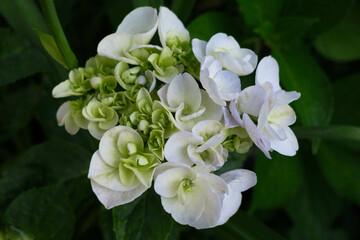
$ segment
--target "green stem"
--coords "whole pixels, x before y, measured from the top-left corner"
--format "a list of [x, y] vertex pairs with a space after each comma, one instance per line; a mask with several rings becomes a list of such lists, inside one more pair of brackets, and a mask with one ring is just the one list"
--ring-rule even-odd
[[78, 65], [77, 59], [76, 58], [70, 47], [62, 28], [57, 14], [54, 2], [54, 0], [40, 0], [41, 7], [45, 18], [47, 23], [60, 50], [60, 51], [68, 65], [70, 69], [76, 68]]

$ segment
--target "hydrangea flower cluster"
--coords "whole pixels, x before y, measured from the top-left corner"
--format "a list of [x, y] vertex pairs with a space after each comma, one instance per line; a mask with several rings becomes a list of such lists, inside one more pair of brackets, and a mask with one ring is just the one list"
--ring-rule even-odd
[[[223, 33], [216, 34], [207, 42], [196, 38], [191, 41], [189, 33], [175, 14], [165, 7], [161, 7], [158, 15], [156, 9], [149, 7], [140, 7], [128, 14], [114, 33], [107, 36], [99, 43], [96, 56], [87, 61], [85, 67], [71, 70], [68, 79], [53, 88], [53, 97], [73, 97], [59, 108], [57, 115], [58, 125], [63, 126], [71, 134], [75, 134], [80, 128], [87, 129], [93, 137], [100, 140], [99, 148], [92, 157], [88, 176], [91, 180], [92, 189], [102, 204], [108, 209], [131, 202], [150, 188], [153, 182], [156, 193], [160, 195], [163, 207], [179, 224], [187, 224], [198, 229], [208, 228], [223, 224], [239, 209], [242, 197], [240, 193], [256, 185], [256, 174], [246, 169], [235, 169], [219, 176], [215, 173], [226, 163], [229, 152], [247, 153], [254, 143], [269, 158], [272, 150], [288, 156], [295, 155], [298, 148], [297, 139], [289, 127], [296, 121], [295, 111], [288, 104], [300, 97], [300, 93], [283, 91], [279, 84], [279, 68], [275, 59], [270, 56], [263, 58], [256, 68], [258, 59], [254, 52], [240, 47], [234, 38]], [[256, 69], [255, 85], [242, 89], [240, 77], [251, 73]], [[161, 46], [149, 44], [157, 30]]]

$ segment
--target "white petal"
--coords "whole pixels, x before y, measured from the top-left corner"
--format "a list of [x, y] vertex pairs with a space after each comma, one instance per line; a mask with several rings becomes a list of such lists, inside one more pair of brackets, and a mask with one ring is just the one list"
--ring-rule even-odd
[[[193, 182], [191, 191], [187, 191], [183, 193], [184, 197], [184, 204], [180, 203], [178, 196], [173, 198], [169, 198], [161, 197], [161, 201], [164, 208], [166, 212], [171, 213], [174, 220], [181, 224], [190, 224], [198, 219], [201, 215], [205, 207], [205, 203], [206, 199], [204, 196], [206, 196], [209, 189], [208, 185], [202, 180], [197, 180]], [[181, 188], [184, 186], [179, 186]], [[178, 190], [183, 191], [182, 189]]]
[[261, 108], [265, 100], [266, 96], [266, 92], [264, 88], [260, 86], [250, 86], [241, 91], [238, 98], [237, 102], [239, 110], [244, 113], [257, 117], [259, 116]]
[[256, 78], [255, 76], [256, 81], [256, 85], [263, 85], [267, 82], [271, 83], [272, 87], [275, 92], [281, 89], [280, 85], [279, 84], [279, 67], [277, 62], [273, 57], [269, 56], [267, 56], [262, 59], [259, 63], [256, 72]]
[[209, 96], [204, 90], [200, 90], [201, 92], [201, 96], [202, 102], [201, 100], [201, 105], [205, 107], [205, 112], [198, 118], [197, 122], [204, 120], [211, 120], [220, 121], [222, 117], [222, 107], [216, 104]]
[[165, 145], [164, 150], [164, 154], [167, 161], [175, 163], [180, 163], [192, 166], [193, 164], [188, 155], [187, 150], [188, 145], [197, 145], [195, 146], [202, 144], [203, 142], [202, 140], [194, 136], [189, 132], [184, 132], [186, 131], [182, 132], [178, 132], [174, 134], [170, 137]]
[[125, 33], [133, 35], [133, 43], [137, 45], [146, 44], [150, 42], [155, 33], [157, 29], [157, 10], [153, 8], [149, 7], [139, 7], [134, 10], [127, 15], [118, 27], [116, 33]]
[[[130, 34], [124, 33], [115, 33], [107, 36], [103, 39], [102, 39], [98, 45], [97, 51], [99, 55], [108, 57], [109, 58], [114, 59], [119, 61], [128, 59], [124, 56], [124, 51], [128, 51], [131, 48], [132, 44], [132, 37]], [[131, 60], [130, 64], [137, 64], [137, 62]]]
[[209, 53], [221, 51], [223, 49], [229, 52], [233, 51], [237, 51], [241, 48], [240, 47], [236, 40], [231, 36], [227, 36], [226, 34], [222, 33], [218, 33], [213, 36], [210, 39], [207, 45], [206, 46], [206, 55], [209, 55]]
[[273, 123], [277, 125], [288, 126], [294, 124], [296, 120], [296, 116], [294, 110], [288, 105], [283, 105], [273, 108], [267, 118], [267, 119], [269, 123]]
[[199, 172], [198, 174], [198, 178], [201, 179], [202, 179], [206, 182], [207, 182], [212, 191], [217, 194], [223, 194], [228, 193], [229, 189], [227, 184], [224, 178], [218, 176], [214, 174], [205, 172]]
[[220, 61], [216, 59], [212, 56], [206, 56], [203, 63], [201, 65], [201, 70], [208, 70], [208, 75], [210, 78], [214, 78], [217, 73], [222, 70], [222, 66]]
[[200, 72], [200, 81], [203, 87], [207, 92], [208, 93], [210, 98], [217, 104], [221, 106], [226, 106], [226, 102], [223, 100], [222, 99], [218, 90], [218, 87], [215, 81], [212, 79], [208, 77], [208, 70], [204, 70]]
[[252, 50], [244, 48], [241, 48], [238, 52], [232, 51], [230, 54], [236, 58], [249, 63], [252, 67], [253, 71], [255, 69], [257, 64], [258, 58], [257, 56]]
[[94, 181], [98, 184], [107, 188], [114, 191], [128, 191], [134, 189], [139, 183], [139, 181], [134, 181], [134, 184], [130, 186], [124, 186], [120, 181], [119, 173], [119, 169], [111, 166], [106, 163], [102, 158], [98, 150], [93, 155], [91, 160], [90, 165], [88, 176], [88, 178], [92, 179]]
[[236, 98], [240, 92], [241, 88], [240, 78], [235, 74], [230, 71], [224, 70], [218, 72], [215, 77], [214, 80], [217, 86], [217, 89], [220, 95], [221, 99], [228, 101], [230, 101]]
[[70, 101], [66, 101], [68, 102], [63, 103], [59, 108], [56, 114], [57, 121], [59, 126], [63, 126], [65, 123], [65, 119], [68, 114], [71, 114]]
[[166, 39], [167, 33], [173, 30], [174, 30], [179, 33], [182, 33], [189, 36], [189, 32], [186, 29], [183, 24], [174, 13], [167, 8], [165, 7], [160, 7], [159, 16], [158, 32], [159, 32], [160, 41], [163, 47], [167, 46], [166, 45]]
[[271, 143], [271, 148], [276, 151], [283, 155], [288, 156], [294, 156], [299, 148], [297, 139], [293, 132], [289, 127], [285, 126], [281, 126], [281, 127], [277, 125], [271, 124], [271, 127], [275, 129], [276, 131], [279, 127], [280, 128], [284, 131], [286, 135], [286, 139], [282, 141], [276, 138], [274, 138], [270, 139]]
[[222, 204], [220, 195], [214, 194], [208, 192], [208, 194], [202, 197], [206, 198], [205, 202], [205, 206], [203, 211], [201, 215], [196, 221], [189, 224], [191, 226], [197, 229], [203, 229], [210, 228], [216, 226], [218, 222], [220, 217]]
[[264, 138], [259, 130], [250, 118], [245, 112], [243, 115], [243, 117], [244, 125], [246, 129], [248, 134], [254, 143], [265, 155], [267, 157], [270, 159], [271, 159], [271, 157], [269, 153], [270, 147], [270, 142], [266, 139], [264, 139]]
[[206, 53], [206, 46], [207, 42], [199, 39], [197, 39], [196, 38], [192, 40], [192, 49], [195, 56], [200, 63], [202, 63], [205, 57]]
[[95, 182], [96, 181], [91, 180], [91, 185], [93, 190], [100, 202], [104, 205], [106, 209], [110, 209], [116, 206], [122, 205], [128, 203], [132, 201], [144, 193], [147, 189], [144, 185], [140, 184], [135, 188], [129, 191], [114, 191], [100, 185]]
[[74, 120], [74, 118], [71, 114], [67, 114], [69, 115], [66, 115], [65, 120], [65, 128], [68, 133], [72, 135], [76, 134], [79, 130], [79, 127]]
[[201, 102], [201, 98], [200, 91], [199, 87], [194, 78], [188, 73], [183, 73], [185, 74], [180, 74], [172, 80], [168, 88], [167, 97], [168, 103], [170, 107], [175, 108], [179, 107], [181, 103], [183, 103], [190, 108], [191, 112], [198, 110]]
[[82, 93], [75, 93], [70, 91], [71, 84], [70, 80], [67, 80], [62, 82], [56, 86], [55, 87], [52, 92], [53, 97], [56, 98], [66, 97], [71, 96], [75, 96], [82, 95]]
[[243, 169], [238, 169], [222, 174], [221, 177], [228, 183], [229, 189], [229, 193], [224, 196], [223, 202], [222, 209], [218, 225], [221, 225], [227, 222], [229, 218], [237, 212], [240, 206], [242, 198], [241, 192], [246, 190], [252, 187], [256, 184], [257, 180], [255, 173], [251, 171]]
[[287, 92], [283, 90], [280, 90], [275, 93], [275, 105], [278, 106], [291, 103], [292, 102], [300, 98], [301, 94], [295, 91]]
[[167, 170], [161, 173], [157, 176], [154, 184], [154, 188], [157, 194], [158, 194], [163, 197], [170, 198], [172, 198], [176, 196], [181, 182], [186, 179], [193, 180], [197, 177], [194, 171], [190, 168], [186, 166], [177, 166], [175, 167]]
[[[226, 107], [223, 107], [222, 109], [224, 118], [225, 128], [231, 128], [239, 126], [240, 123], [237, 121], [235, 119]], [[238, 116], [238, 117], [241, 121], [239, 114], [236, 108], [235, 107], [235, 111], [238, 113], [234, 113], [234, 115]]]
[[199, 122], [193, 127], [192, 132], [194, 135], [195, 136], [203, 139], [203, 141], [206, 141], [213, 136], [219, 133], [223, 130], [223, 126], [219, 121], [209, 120], [205, 120], [200, 122]]
[[89, 133], [95, 138], [99, 140], [100, 140], [103, 135], [103, 134], [107, 131], [99, 127], [99, 123], [97, 122], [90, 122], [88, 126]]
[[[217, 52], [211, 54], [217, 59], [219, 59], [223, 66], [223, 68], [231, 71], [240, 76], [244, 76], [249, 74], [253, 72], [255, 68], [254, 69], [253, 63], [254, 61], [251, 62], [236, 58], [230, 55], [229, 53], [225, 52]], [[256, 55], [248, 57], [249, 61], [250, 60]]]

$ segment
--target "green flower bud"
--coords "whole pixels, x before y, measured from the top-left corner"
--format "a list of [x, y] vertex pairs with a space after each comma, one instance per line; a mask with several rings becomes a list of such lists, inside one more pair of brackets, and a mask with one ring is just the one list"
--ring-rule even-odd
[[164, 136], [165, 138], [169, 138], [172, 134], [178, 131], [179, 131], [179, 129], [175, 127], [174, 123], [172, 122], [175, 122], [171, 120], [173, 117], [171, 113], [166, 107], [162, 105], [162, 103], [158, 101], [154, 101], [153, 107], [153, 111], [151, 116], [152, 122], [153, 123], [151, 127], [154, 129], [160, 129], [164, 131]]
[[89, 59], [86, 63], [85, 67], [85, 71], [88, 75], [100, 77], [111, 76], [114, 74], [114, 70], [117, 63], [117, 61], [108, 58], [103, 56], [97, 55], [96, 56]]
[[103, 78], [99, 87], [100, 93], [104, 94], [113, 93], [115, 89], [117, 86], [117, 82], [115, 77], [113, 76], [108, 76]]
[[150, 151], [156, 155], [160, 160], [164, 160], [164, 154], [163, 152], [165, 143], [164, 142], [164, 131], [162, 130], [153, 130], [150, 132], [150, 136], [147, 143]]

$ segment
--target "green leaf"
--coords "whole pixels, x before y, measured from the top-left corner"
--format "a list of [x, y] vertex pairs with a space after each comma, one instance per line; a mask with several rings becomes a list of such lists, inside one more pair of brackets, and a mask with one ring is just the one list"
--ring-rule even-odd
[[246, 0], [237, 0], [240, 10], [243, 14], [245, 19], [246, 24], [250, 27], [255, 28], [260, 26], [265, 23], [272, 22], [276, 21], [279, 17], [284, 6], [285, 1], [281, 0], [270, 0], [266, 1], [260, 0], [254, 0], [250, 1]]
[[150, 188], [143, 196], [125, 205], [119, 206], [113, 209], [114, 229], [118, 240], [166, 240], [171, 233], [172, 223], [172, 219], [170, 215], [164, 211], [161, 205], [159, 196]]
[[344, 124], [351, 125], [360, 126], [360, 112], [357, 107], [355, 103], [357, 103], [359, 99], [358, 98], [360, 95], [360, 90], [359, 86], [360, 78], [360, 74], [358, 73], [350, 76], [346, 78], [333, 82], [334, 100], [334, 111], [332, 121], [333, 124]]
[[43, 46], [46, 50], [55, 60], [66, 68], [69, 69], [69, 67], [66, 62], [59, 49], [53, 37], [50, 35], [43, 32], [38, 29], [35, 29], [35, 30], [38, 35]]
[[282, 17], [279, 21], [275, 22], [267, 22], [263, 24], [259, 27], [253, 30], [257, 33], [263, 37], [266, 41], [269, 46], [274, 46], [282, 44], [288, 44], [299, 39], [303, 38], [311, 27], [317, 20], [313, 18], [297, 17]]
[[50, 67], [45, 57], [42, 52], [37, 49], [25, 39], [21, 36], [14, 33], [8, 29], [0, 28], [0, 33], [1, 37], [0, 42], [0, 86], [6, 85], [12, 83], [40, 72], [43, 72]]
[[[274, 56], [279, 63], [280, 71], [280, 84], [288, 91], [294, 90], [301, 93], [301, 98], [293, 103], [298, 117], [303, 126], [323, 126], [328, 124], [331, 117], [333, 106], [333, 98], [331, 86], [329, 79], [325, 73], [310, 53], [309, 49], [301, 43], [294, 42], [294, 43], [282, 47], [278, 46], [272, 49]], [[319, 141], [313, 141], [313, 152], [315, 153], [319, 145]]]
[[354, 6], [344, 19], [336, 25], [327, 31], [317, 36], [314, 42], [314, 46], [319, 53], [328, 59], [333, 61], [340, 62], [345, 62], [360, 59], [360, 31], [357, 30], [360, 29], [360, 17], [359, 13], [360, 9], [360, 4], [358, 1], [358, 4]]
[[336, 141], [330, 141], [322, 144], [318, 153], [317, 158], [324, 175], [331, 186], [335, 192], [339, 195], [356, 203], [360, 206], [360, 170], [359, 151], [353, 151], [344, 144], [340, 142]]
[[164, 6], [164, 1], [162, 0], [132, 0], [133, 4], [134, 9], [135, 8], [143, 6], [150, 6], [155, 8], [159, 8], [160, 6]]
[[186, 23], [191, 16], [191, 14], [196, 2], [196, 0], [175, 0], [172, 2], [171, 9], [179, 18], [182, 22]]
[[227, 34], [231, 35], [235, 37], [238, 37], [241, 30], [241, 25], [238, 24], [234, 25], [234, 22], [239, 22], [242, 20], [237, 16], [235, 16], [228, 14], [220, 12], [208, 12], [201, 15], [191, 22], [187, 27], [189, 31], [192, 38], [198, 38], [207, 41], [215, 34], [219, 32], [223, 32]]
[[0, 0], [0, 11], [1, 15], [5, 18], [8, 23], [18, 34], [26, 37], [30, 40], [32, 44], [40, 48], [41, 44], [39, 43], [38, 38], [33, 30], [35, 28], [46, 30], [46, 25], [44, 20], [34, 0], [25, 0], [27, 1], [19, 0]]
[[294, 131], [297, 137], [301, 139], [304, 138], [309, 139], [316, 138], [327, 139], [348, 140], [353, 140], [360, 141], [360, 127], [350, 126], [326, 126], [324, 127], [302, 127], [294, 128]]
[[298, 156], [290, 157], [284, 156], [275, 152], [271, 152], [272, 159], [267, 159], [263, 154], [259, 154], [255, 162], [254, 172], [256, 172], [258, 181], [254, 188], [253, 197], [251, 205], [251, 211], [258, 209], [267, 209], [280, 207], [284, 203], [292, 196], [296, 193], [299, 188], [302, 181], [301, 168], [300, 160]]
[[[76, 145], [70, 143], [58, 141], [53, 141], [33, 146], [14, 161], [11, 162], [14, 164], [6, 168], [0, 181], [0, 206], [6, 206], [9, 201], [25, 190], [35, 186], [40, 186], [59, 182], [69, 181], [67, 191], [74, 206], [88, 206], [80, 201], [86, 202], [89, 197], [88, 192], [91, 192], [89, 188], [89, 182], [85, 177], [87, 173], [91, 156], [89, 152]], [[79, 177], [84, 177], [80, 180], [80, 183], [75, 181]], [[75, 195], [80, 192], [82, 196]]]
[[295, 1], [288, 1], [285, 8], [283, 10], [283, 14], [287, 16], [299, 17], [312, 18], [317, 20], [310, 30], [308, 34], [310, 36], [315, 36], [322, 32], [323, 32], [332, 27], [343, 19], [347, 12], [352, 6], [355, 0], [345, 0], [341, 1], [335, 0], [297, 0]]
[[4, 114], [4, 117], [0, 118], [0, 142], [2, 142], [15, 134], [20, 130], [26, 127], [26, 126], [31, 119], [33, 115], [33, 111], [38, 101], [39, 89], [33, 85], [31, 85], [26, 88], [21, 88], [17, 90], [4, 89], [0, 97], [0, 112]]
[[295, 228], [293, 234], [298, 233], [293, 239], [311, 240], [314, 239], [330, 239], [335, 240], [334, 236], [334, 225], [338, 216], [341, 212], [343, 203], [339, 197], [333, 192], [325, 180], [314, 157], [309, 154], [310, 150], [303, 146], [301, 158], [303, 179], [304, 180], [300, 190], [286, 205], [286, 210], [292, 220], [293, 220]]
[[101, 229], [103, 238], [105, 240], [116, 240], [115, 231], [114, 233], [113, 225], [113, 221], [112, 212], [108, 210], [106, 210], [102, 205], [99, 209], [99, 225]]
[[241, 237], [245, 238], [247, 240], [285, 240], [285, 238], [273, 230], [262, 223], [254, 217], [246, 213], [241, 210], [239, 210], [226, 224], [221, 227], [231, 236], [241, 236], [236, 238], [238, 239], [242, 239]]
[[20, 229], [29, 234], [34, 235], [37, 240], [70, 240], [73, 234], [75, 221], [71, 206], [69, 205], [64, 188], [60, 185], [54, 185], [56, 186], [51, 186], [32, 190], [22, 193], [19, 197], [15, 199], [7, 209], [5, 213], [5, 217], [8, 224], [12, 225], [19, 229]]

